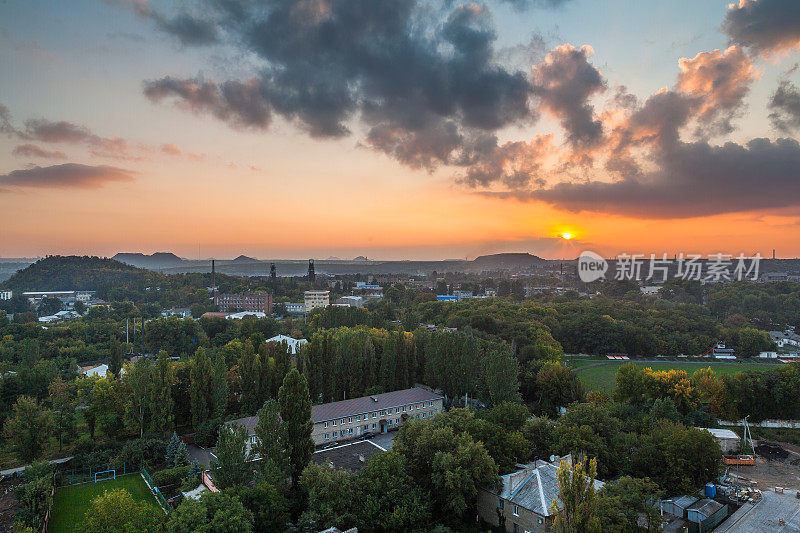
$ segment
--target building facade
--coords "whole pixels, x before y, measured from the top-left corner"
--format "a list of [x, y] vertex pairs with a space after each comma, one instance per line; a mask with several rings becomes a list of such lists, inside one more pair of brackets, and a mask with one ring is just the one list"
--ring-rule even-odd
[[427, 420], [432, 418], [438, 413], [443, 411], [443, 395], [419, 387], [320, 405], [312, 406], [312, 417], [314, 424], [311, 437], [317, 445], [354, 439], [366, 433], [381, 433], [396, 429], [409, 420], [414, 419]]
[[[511, 533], [546, 533], [551, 531], [555, 517], [552, 507], [554, 499], [560, 504], [557, 477], [558, 467], [562, 461], [571, 464], [571, 457], [567, 456], [552, 463], [538, 460], [513, 473], [500, 476], [500, 487], [483, 487], [478, 489], [477, 506], [478, 514], [485, 521], [495, 526], [500, 526], [500, 516], [504, 519], [506, 532]], [[598, 490], [603, 486], [602, 482], [595, 480], [595, 489]]]
[[[443, 396], [421, 387], [407, 389], [313, 406], [312, 411], [313, 430], [311, 435], [316, 446], [332, 443], [343, 442], [360, 437], [367, 433], [379, 433], [399, 428], [404, 423], [411, 419], [429, 420], [443, 410]], [[258, 420], [257, 415], [227, 422], [228, 425], [238, 425], [248, 429], [248, 447], [255, 442], [255, 434], [254, 430]]]
[[312, 290], [304, 292], [304, 305], [306, 314], [312, 310], [312, 309], [320, 307], [328, 307], [330, 304], [330, 291], [324, 290]]
[[11, 299], [13, 295], [13, 291], [9, 290], [0, 290], [0, 300], [9, 300]]
[[220, 312], [232, 312], [249, 311], [262, 312], [268, 315], [272, 313], [272, 306], [273, 302], [272, 295], [267, 293], [260, 293], [247, 292], [239, 294], [215, 294], [214, 301]]

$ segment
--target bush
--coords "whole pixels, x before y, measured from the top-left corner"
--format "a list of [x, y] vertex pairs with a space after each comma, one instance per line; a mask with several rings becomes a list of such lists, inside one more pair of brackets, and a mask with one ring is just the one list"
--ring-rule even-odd
[[216, 445], [217, 438], [219, 429], [223, 422], [221, 419], [213, 419], [202, 423], [196, 428], [195, 437], [195, 442], [201, 446], [212, 447]]
[[193, 469], [193, 465], [182, 466], [158, 471], [152, 474], [152, 480], [155, 485], [160, 487], [162, 486], [182, 484], [184, 478], [185, 478], [191, 474]]
[[146, 468], [152, 468], [163, 463], [164, 449], [166, 444], [163, 439], [153, 438], [143, 438], [132, 440], [126, 442], [116, 458], [117, 462], [124, 462], [131, 465], [142, 465]]

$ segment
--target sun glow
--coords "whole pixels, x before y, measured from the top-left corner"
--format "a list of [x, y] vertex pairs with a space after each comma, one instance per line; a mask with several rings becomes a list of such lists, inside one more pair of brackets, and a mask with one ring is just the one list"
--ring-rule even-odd
[[568, 232], [563, 232], [561, 235], [561, 236], [564, 240], [568, 240], [572, 239], [573, 235], [572, 233]]

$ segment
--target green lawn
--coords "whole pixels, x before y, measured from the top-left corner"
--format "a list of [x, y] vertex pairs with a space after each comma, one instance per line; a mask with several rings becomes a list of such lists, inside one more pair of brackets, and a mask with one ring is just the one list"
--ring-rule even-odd
[[108, 480], [95, 483], [86, 483], [57, 489], [54, 496], [54, 501], [48, 528], [48, 533], [62, 533], [82, 531], [82, 524], [85, 514], [94, 498], [106, 491], [121, 488], [131, 493], [135, 500], [139, 500], [147, 502], [158, 508], [158, 504], [140, 474], [136, 473], [118, 477], [114, 480]]
[[618, 367], [627, 362], [631, 362], [640, 366], [651, 367], [657, 370], [666, 370], [673, 369], [684, 370], [690, 374], [699, 369], [710, 367], [719, 375], [731, 374], [745, 370], [764, 370], [770, 368], [775, 368], [775, 365], [752, 363], [727, 363], [715, 361], [691, 362], [674, 361], [656, 362], [623, 361], [619, 360], [571, 358], [565, 358], [568, 365], [575, 370], [578, 376], [588, 389], [600, 391], [609, 394], [613, 392], [615, 381], [615, 375]]

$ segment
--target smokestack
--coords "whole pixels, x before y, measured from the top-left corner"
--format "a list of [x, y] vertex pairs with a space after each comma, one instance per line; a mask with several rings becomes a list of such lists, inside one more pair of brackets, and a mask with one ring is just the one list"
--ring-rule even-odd
[[772, 254], [772, 258], [774, 261], [776, 257], [775, 254], [775, 249], [773, 249]]
[[216, 294], [215, 269], [215, 261], [216, 260], [212, 259], [212, 293]]

